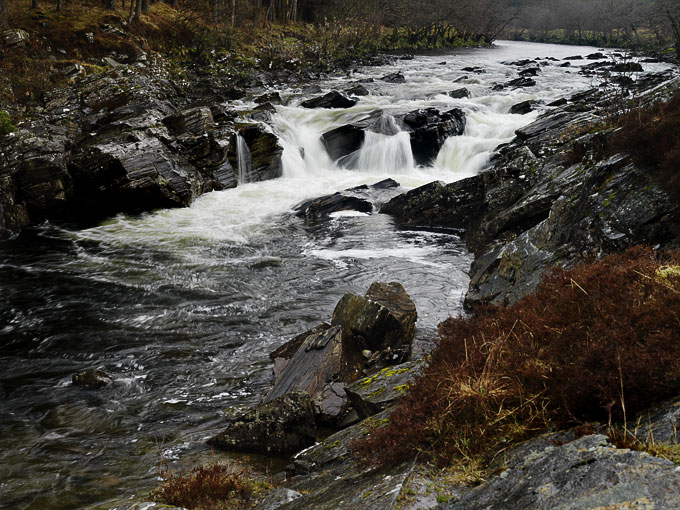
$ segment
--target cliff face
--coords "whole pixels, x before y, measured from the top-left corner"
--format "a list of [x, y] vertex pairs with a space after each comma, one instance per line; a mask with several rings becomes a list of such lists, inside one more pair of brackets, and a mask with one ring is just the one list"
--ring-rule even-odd
[[[593, 90], [572, 97], [564, 106], [552, 109], [530, 125], [517, 131], [515, 140], [501, 149], [489, 169], [474, 177], [450, 184], [432, 183], [395, 198], [384, 206], [381, 212], [393, 215], [399, 224], [410, 226], [448, 228], [462, 230], [468, 246], [475, 255], [466, 305], [470, 307], [483, 303], [504, 304], [513, 302], [533, 291], [546, 270], [556, 264], [570, 265], [588, 256], [619, 251], [633, 244], [647, 244], [662, 247], [676, 247], [680, 208], [645, 168], [638, 167], [626, 154], [605, 155], [608, 140], [613, 131], [604, 106], [609, 100], [602, 91]], [[680, 80], [656, 76], [643, 81], [639, 97], [641, 105], [667, 99], [680, 85]]]

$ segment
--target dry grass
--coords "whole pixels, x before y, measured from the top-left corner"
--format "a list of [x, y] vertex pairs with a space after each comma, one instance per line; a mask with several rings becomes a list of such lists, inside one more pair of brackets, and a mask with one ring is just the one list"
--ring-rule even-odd
[[674, 270], [680, 263], [680, 251], [661, 255], [648, 248], [634, 248], [621, 255], [614, 255], [571, 270], [557, 269], [545, 278], [536, 293], [508, 307], [488, 308], [469, 318], [450, 318], [439, 326], [440, 344], [431, 356], [424, 372], [401, 401], [386, 426], [373, 430], [368, 437], [353, 444], [359, 461], [381, 464], [396, 463], [423, 451], [444, 464], [456, 459], [489, 459], [511, 445], [553, 426], [565, 426], [591, 421], [617, 422], [630, 417], [680, 390], [680, 273]]

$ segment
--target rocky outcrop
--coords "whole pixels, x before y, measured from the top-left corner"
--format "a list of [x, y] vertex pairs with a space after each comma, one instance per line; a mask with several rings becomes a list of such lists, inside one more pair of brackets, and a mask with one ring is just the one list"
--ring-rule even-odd
[[[233, 134], [229, 141], [228, 158], [231, 165], [234, 169], [238, 169], [237, 174], [241, 183], [265, 181], [281, 177], [283, 168], [281, 159], [284, 150], [279, 143], [278, 138], [261, 124], [237, 125], [237, 133]], [[237, 137], [241, 138], [243, 145], [241, 153], [239, 155], [239, 141]], [[245, 158], [245, 161], [240, 161], [240, 158]]]
[[[646, 170], [636, 167], [626, 155], [603, 156], [611, 132], [605, 128], [598, 112], [610, 99], [600, 89], [577, 94], [555, 106], [561, 105], [515, 133], [517, 137], [512, 143], [500, 148], [492, 167], [471, 178], [447, 185], [435, 182], [396, 197], [382, 207], [381, 212], [392, 214], [400, 225], [461, 229], [469, 248], [475, 253], [466, 305], [471, 307], [484, 303], [500, 304], [513, 302], [534, 290], [547, 269], [556, 264], [574, 264], [589, 253], [607, 253], [625, 249], [628, 245], [641, 243], [670, 247], [678, 245], [677, 228], [680, 209]], [[678, 78], [661, 84], [651, 75], [648, 92], [638, 92], [643, 105], [668, 96], [680, 85]]]
[[299, 451], [314, 443], [316, 430], [314, 419], [314, 409], [309, 394], [302, 392], [293, 392], [264, 404], [234, 420], [225, 431], [209, 440], [208, 444], [217, 448], [250, 452], [274, 454], [284, 454]]
[[96, 389], [106, 386], [113, 382], [113, 378], [103, 371], [94, 369], [89, 369], [77, 373], [72, 376], [72, 384], [76, 386], [83, 386]]
[[540, 441], [536, 442], [537, 448], [523, 448], [523, 455], [511, 458], [503, 472], [486, 483], [473, 489], [456, 502], [440, 505], [438, 510], [484, 510], [492, 508], [521, 508], [525, 510], [580, 509], [588, 508], [615, 509], [633, 508], [663, 510], [670, 510], [680, 507], [680, 473], [673, 462], [650, 456], [644, 453], [613, 447], [604, 435], [589, 435], [560, 446], [543, 446]]

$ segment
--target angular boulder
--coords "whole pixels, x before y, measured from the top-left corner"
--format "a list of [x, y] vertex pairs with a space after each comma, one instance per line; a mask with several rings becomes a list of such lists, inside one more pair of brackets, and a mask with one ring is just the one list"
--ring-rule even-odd
[[373, 282], [366, 293], [365, 297], [380, 304], [388, 309], [393, 316], [399, 321], [403, 329], [402, 345], [411, 343], [415, 335], [417, 316], [417, 312], [415, 304], [410, 297], [401, 283], [395, 282], [384, 283], [382, 282]]
[[361, 376], [364, 362], [360, 348], [352, 337], [344, 333], [341, 327], [335, 326], [307, 337], [290, 361], [281, 372], [274, 386], [266, 396], [264, 401], [269, 402], [286, 394], [296, 391], [303, 391], [312, 396], [318, 396], [327, 384], [334, 382], [352, 382]]
[[281, 397], [267, 402], [256, 407], [233, 421], [225, 431], [207, 441], [209, 445], [219, 449], [270, 454], [288, 454], [301, 450], [315, 443], [316, 428], [314, 418], [314, 407], [308, 393], [302, 392], [292, 392]]
[[369, 95], [369, 91], [364, 86], [360, 84], [357, 84], [344, 91], [348, 94], [356, 96], [365, 96]]
[[521, 77], [510, 81], [504, 84], [506, 88], [507, 87], [518, 88], [531, 87], [536, 85], [536, 81], [534, 79], [525, 77]]
[[513, 105], [510, 109], [510, 114], [517, 114], [524, 115], [533, 111], [533, 107], [537, 102], [532, 100], [527, 100]]
[[274, 376], [275, 380], [278, 379], [284, 368], [297, 352], [307, 338], [315, 334], [325, 331], [330, 328], [330, 325], [326, 323], [322, 323], [305, 332], [298, 335], [281, 346], [269, 354], [270, 359], [274, 362]]
[[304, 101], [300, 105], [301, 107], [310, 109], [321, 108], [330, 108], [334, 109], [341, 108], [349, 108], [355, 105], [359, 101], [355, 99], [352, 99], [337, 91], [331, 91], [324, 95]]
[[406, 80], [402, 72], [396, 72], [384, 76], [380, 79], [385, 82], [390, 83], [398, 84], [403, 83], [405, 83]]
[[247, 150], [245, 156], [248, 161], [244, 165], [245, 170], [244, 175], [239, 176], [241, 182], [256, 182], [274, 179], [282, 175], [282, 159], [283, 150], [276, 136], [260, 124], [248, 124], [240, 126], [238, 133], [233, 135], [229, 140], [228, 158], [231, 165], [234, 169], [239, 169], [239, 156], [237, 136], [241, 137]]
[[466, 124], [465, 112], [457, 108], [442, 113], [434, 108], [414, 110], [403, 117], [403, 121], [410, 132], [411, 147], [415, 163], [421, 165], [428, 165], [436, 158], [441, 148], [448, 137], [463, 134]]
[[166, 117], [162, 122], [176, 135], [187, 133], [196, 135], [200, 135], [204, 133], [209, 129], [214, 126], [214, 120], [210, 108], [206, 107], [196, 107], [181, 111], [176, 114]]
[[327, 132], [322, 135], [322, 142], [328, 153], [331, 158], [336, 161], [341, 159], [359, 150], [363, 144], [365, 137], [365, 132], [369, 131], [391, 136], [399, 132], [394, 119], [388, 116], [381, 110], [376, 110], [366, 116], [351, 124], [343, 125], [333, 129]]
[[464, 98], [469, 98], [471, 95], [470, 91], [466, 88], [460, 88], [449, 92], [448, 95], [453, 98], [459, 99]]
[[335, 194], [329, 195], [305, 202], [295, 207], [296, 215], [311, 220], [327, 216], [334, 212], [343, 211], [356, 211], [366, 213], [372, 212], [374, 206], [368, 201], [354, 196], [350, 196], [337, 192]]
[[103, 387], [113, 382], [113, 378], [103, 371], [94, 369], [89, 369], [77, 373], [72, 376], [72, 384], [76, 386], [83, 386], [95, 389]]

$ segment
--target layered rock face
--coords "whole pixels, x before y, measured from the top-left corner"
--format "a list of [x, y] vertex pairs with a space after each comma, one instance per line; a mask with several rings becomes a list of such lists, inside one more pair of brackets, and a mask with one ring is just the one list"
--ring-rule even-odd
[[238, 184], [239, 153], [236, 149], [236, 133], [244, 140], [244, 153], [250, 158], [247, 182], [280, 177], [282, 148], [273, 134], [258, 123], [235, 124], [235, 116], [224, 110], [221, 96], [204, 100], [202, 104], [192, 106], [172, 80], [163, 66], [158, 63], [145, 71], [128, 72], [121, 66], [107, 73], [90, 77], [81, 75], [68, 86], [50, 93], [36, 120], [23, 124], [18, 131], [4, 137], [2, 141], [4, 157], [0, 159], [0, 236], [5, 236], [45, 219], [78, 216], [94, 221], [110, 214], [186, 206], [202, 193], [234, 187]]
[[[463, 231], [466, 242], [475, 255], [466, 305], [470, 307], [485, 303], [504, 304], [513, 302], [533, 291], [548, 268], [557, 264], [573, 264], [589, 255], [624, 250], [628, 245], [641, 243], [669, 247], [677, 246], [679, 207], [646, 170], [638, 167], [624, 154], [603, 156], [612, 129], [605, 127], [604, 106], [610, 99], [601, 91], [593, 90], [578, 94], [550, 110], [531, 124], [517, 131], [515, 140], [501, 149], [490, 168], [471, 178], [449, 184], [434, 182], [396, 197], [382, 207], [381, 212], [393, 215], [399, 224], [411, 227], [437, 227]], [[644, 104], [669, 97], [680, 85], [678, 78], [665, 82], [667, 76], [653, 76], [643, 80], [640, 101]]]

